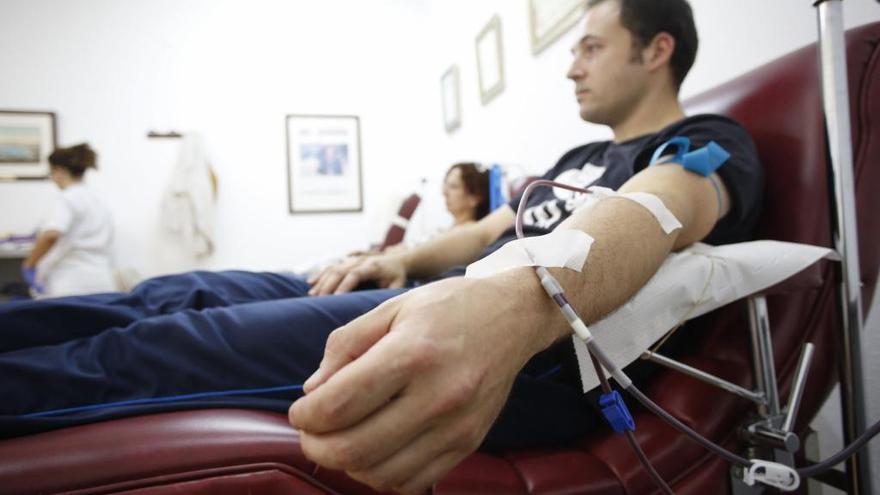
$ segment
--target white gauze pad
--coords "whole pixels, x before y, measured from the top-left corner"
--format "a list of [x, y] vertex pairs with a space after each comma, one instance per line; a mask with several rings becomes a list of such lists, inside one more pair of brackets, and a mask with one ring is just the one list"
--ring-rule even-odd
[[508, 269], [525, 266], [536, 266], [568, 268], [580, 272], [588, 256], [593, 241], [592, 237], [580, 230], [568, 229], [561, 229], [542, 236], [530, 237], [509, 242], [487, 257], [468, 265], [465, 276], [471, 278], [484, 278]]
[[[651, 279], [627, 302], [601, 320], [589, 325], [595, 341], [616, 365], [622, 368], [633, 362], [670, 330], [683, 321], [703, 314], [780, 282], [808, 267], [823, 257], [833, 259], [837, 255], [827, 248], [778, 241], [762, 240], [713, 247], [699, 242], [679, 252], [671, 253]], [[573, 336], [584, 392], [600, 384], [585, 346], [579, 338]]]

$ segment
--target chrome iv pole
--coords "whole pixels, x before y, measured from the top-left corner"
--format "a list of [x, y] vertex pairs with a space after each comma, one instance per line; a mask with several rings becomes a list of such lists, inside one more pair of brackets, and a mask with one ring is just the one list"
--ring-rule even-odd
[[[840, 343], [842, 354], [839, 367], [843, 429], [843, 444], [848, 444], [866, 430], [866, 405], [860, 343], [863, 326], [860, 274], [854, 191], [852, 143], [850, 120], [846, 58], [846, 47], [844, 34], [842, 0], [814, 0], [813, 5], [817, 10], [822, 98], [827, 144], [827, 155], [831, 169], [829, 175], [832, 213], [831, 218], [834, 248], [842, 258], [836, 292], [840, 325]], [[871, 495], [871, 478], [868, 448], [864, 448], [846, 461], [846, 473], [850, 495]]]

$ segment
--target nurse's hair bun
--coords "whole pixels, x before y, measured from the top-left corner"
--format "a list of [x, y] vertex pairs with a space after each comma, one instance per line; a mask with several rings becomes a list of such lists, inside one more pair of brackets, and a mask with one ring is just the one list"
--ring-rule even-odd
[[81, 177], [88, 168], [96, 168], [97, 155], [86, 142], [65, 148], [57, 148], [49, 155], [49, 161], [52, 166], [64, 168], [74, 177]]

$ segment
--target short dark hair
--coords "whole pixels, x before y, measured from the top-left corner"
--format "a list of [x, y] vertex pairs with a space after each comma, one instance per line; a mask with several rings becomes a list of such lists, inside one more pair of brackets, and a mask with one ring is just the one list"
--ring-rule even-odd
[[48, 159], [51, 166], [65, 169], [75, 178], [82, 177], [87, 169], [92, 168], [97, 168], [96, 163], [97, 155], [86, 142], [76, 145], [64, 148], [57, 148], [50, 154]]
[[489, 171], [484, 167], [476, 163], [470, 162], [460, 162], [451, 166], [446, 175], [447, 176], [455, 169], [459, 169], [462, 181], [467, 193], [479, 197], [479, 202], [476, 207], [474, 213], [474, 220], [479, 220], [489, 213]]
[[[687, 0], [616, 0], [620, 6], [620, 22], [634, 37], [634, 49], [640, 49], [648, 45], [659, 32], [666, 32], [675, 39], [675, 48], [670, 61], [676, 89], [680, 87], [695, 60], [698, 46], [698, 37], [691, 8]], [[588, 0], [587, 5], [589, 9], [607, 0]]]

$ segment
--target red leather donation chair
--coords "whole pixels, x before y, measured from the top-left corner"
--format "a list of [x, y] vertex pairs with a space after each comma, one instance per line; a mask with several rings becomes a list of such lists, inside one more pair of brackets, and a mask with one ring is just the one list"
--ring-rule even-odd
[[379, 245], [378, 250], [381, 251], [387, 248], [398, 244], [402, 242], [405, 236], [408, 225], [421, 201], [421, 197], [416, 193], [412, 193], [402, 201], [394, 218], [391, 223], [381, 244]]
[[[302, 456], [297, 436], [284, 415], [261, 411], [218, 409], [166, 413], [104, 422], [0, 441], [0, 493], [121, 493], [145, 495], [170, 493], [367, 494], [374, 492], [339, 473], [318, 468]], [[688, 113], [717, 112], [735, 117], [752, 133], [767, 171], [766, 208], [759, 237], [831, 247], [826, 162], [815, 45], [809, 46], [687, 101]], [[607, 430], [598, 431], [572, 445], [552, 449], [509, 452], [503, 455], [474, 454], [435, 485], [434, 494], [648, 494], [656, 490], [623, 439]], [[801, 345], [808, 340], [817, 346], [796, 428], [802, 432], [833, 386], [837, 345], [832, 264], [819, 263], [802, 275], [799, 290], [770, 292], [768, 302], [781, 398], [786, 398]], [[847, 45], [863, 301], [871, 301], [880, 261], [880, 195], [870, 189], [880, 183], [880, 22], [849, 31]], [[728, 465], [649, 413], [635, 410], [636, 436], [658, 471], [678, 494], [729, 494]], [[755, 407], [744, 399], [672, 371], [662, 371], [645, 391], [660, 405], [709, 438], [737, 451], [741, 446], [736, 430]], [[744, 303], [740, 302], [705, 316], [684, 330], [692, 333], [696, 346], [682, 361], [741, 385], [753, 387]]]

